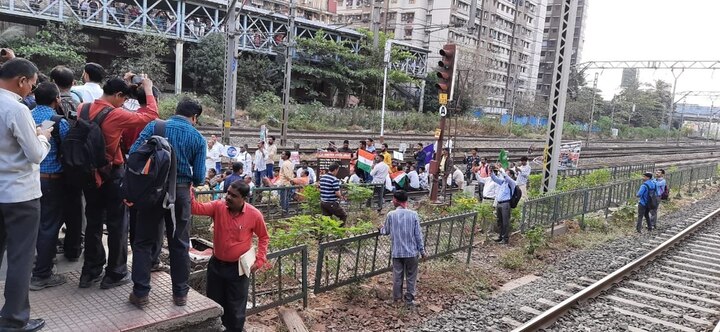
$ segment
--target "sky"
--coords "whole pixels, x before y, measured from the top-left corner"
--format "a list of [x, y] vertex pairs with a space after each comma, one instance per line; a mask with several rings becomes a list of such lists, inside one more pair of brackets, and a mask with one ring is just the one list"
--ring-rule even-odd
[[[579, 62], [609, 60], [720, 60], [720, 44], [717, 39], [720, 23], [720, 0], [585, 0], [589, 1], [584, 46]], [[681, 73], [677, 83], [677, 92], [690, 91], [720, 91], [720, 70], [691, 70]], [[609, 100], [619, 91], [622, 69], [601, 70], [597, 87], [602, 90], [604, 99]], [[640, 82], [652, 83], [656, 80], [661, 79], [673, 84], [673, 75], [670, 70], [658, 70], [646, 69], [640, 71]], [[711, 102], [709, 97], [688, 98], [687, 102], [709, 106]], [[585, 78], [591, 87], [595, 71], [588, 70]], [[720, 105], [720, 98], [715, 101], [715, 106]]]

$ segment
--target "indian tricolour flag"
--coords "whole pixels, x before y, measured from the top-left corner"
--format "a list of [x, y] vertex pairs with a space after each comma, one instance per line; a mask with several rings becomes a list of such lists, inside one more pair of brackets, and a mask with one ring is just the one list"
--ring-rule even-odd
[[373, 162], [374, 158], [374, 156], [372, 153], [362, 149], [361, 148], [358, 152], [358, 154], [357, 167], [369, 173], [372, 169]]
[[403, 187], [407, 178], [407, 176], [405, 172], [403, 171], [398, 171], [391, 174], [391, 179], [401, 187]]

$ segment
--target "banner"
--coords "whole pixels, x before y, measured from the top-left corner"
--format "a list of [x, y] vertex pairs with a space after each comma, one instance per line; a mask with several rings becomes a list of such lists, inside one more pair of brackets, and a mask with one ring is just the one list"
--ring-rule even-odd
[[317, 152], [316, 156], [318, 160], [318, 174], [322, 174], [326, 173], [329, 167], [333, 162], [337, 162], [340, 166], [337, 178], [342, 179], [349, 176], [350, 172], [350, 160], [353, 158], [351, 153], [323, 152]]
[[566, 168], [576, 168], [578, 167], [581, 149], [582, 141], [575, 141], [573, 142], [561, 143], [560, 148], [559, 165], [561, 169]]

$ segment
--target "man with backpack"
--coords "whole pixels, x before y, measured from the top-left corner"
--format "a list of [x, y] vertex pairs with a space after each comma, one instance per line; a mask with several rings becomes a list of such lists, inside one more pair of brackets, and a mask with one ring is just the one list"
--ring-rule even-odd
[[57, 286], [66, 283], [65, 277], [53, 273], [53, 260], [56, 255], [56, 244], [64, 213], [65, 205], [65, 184], [62, 173], [63, 169], [59, 153], [61, 142], [66, 136], [69, 129], [69, 124], [64, 118], [56, 113], [60, 98], [57, 86], [53, 83], [46, 82], [38, 85], [34, 92], [37, 104], [31, 113], [36, 126], [40, 126], [46, 121], [51, 121], [55, 124], [50, 143], [51, 147], [47, 155], [40, 165], [40, 180], [42, 195], [40, 202], [40, 225], [38, 233], [36, 247], [37, 255], [30, 285], [30, 290], [39, 290], [44, 288]]
[[[161, 245], [158, 241], [158, 235], [162, 232], [163, 224], [167, 231], [170, 256], [170, 272], [172, 280], [173, 301], [176, 306], [186, 306], [190, 268], [189, 250], [190, 242], [189, 237], [191, 217], [190, 213], [191, 197], [190, 187], [193, 182], [196, 187], [202, 185], [205, 178], [206, 143], [204, 138], [194, 127], [202, 111], [201, 104], [191, 99], [184, 99], [178, 103], [175, 114], [166, 121], [156, 120], [147, 125], [131, 148], [128, 163], [129, 170], [146, 168], [147, 162], [153, 154], [148, 154], [146, 158], [136, 160], [136, 156], [143, 151], [153, 151], [146, 149], [157, 136], [164, 137], [169, 145], [176, 164], [174, 175], [172, 165], [167, 165], [168, 160], [164, 158], [152, 158], [157, 164], [149, 166], [162, 169], [155, 174], [155, 179], [128, 176], [128, 180], [122, 185], [129, 185], [126, 194], [137, 198], [134, 202], [128, 202], [136, 205], [138, 211], [135, 237], [132, 245], [133, 255], [132, 278], [134, 285], [133, 290], [129, 297], [129, 302], [138, 307], [144, 307], [149, 301], [153, 247]], [[134, 188], [143, 189], [142, 182], [160, 184], [167, 195], [158, 201], [141, 201], [153, 196], [140, 191], [131, 192]], [[135, 184], [129, 182], [132, 178], [139, 179]], [[148, 188], [154, 191], [155, 187]]]
[[[65, 235], [62, 246], [64, 256], [70, 261], [76, 262], [82, 253], [83, 234], [85, 225], [83, 197], [82, 192], [82, 187], [70, 182], [66, 180], [64, 194], [65, 203], [63, 211], [63, 221], [66, 226]], [[60, 101], [56, 111], [72, 126], [77, 119], [77, 111], [80, 103], [74, 98], [78, 98], [75, 93], [71, 91], [74, 79], [74, 74], [72, 70], [63, 66], [56, 66], [50, 73], [50, 78], [57, 86], [60, 92]]]
[[651, 172], [647, 172], [643, 174], [643, 181], [636, 195], [639, 199], [638, 208], [638, 216], [636, 226], [637, 233], [641, 233], [643, 216], [647, 222], [648, 231], [652, 231], [654, 229], [654, 225], [650, 215], [651, 211], [657, 209], [658, 205], [657, 187], [655, 181], [652, 180], [653, 176]]
[[15, 58], [4, 63], [0, 69], [0, 148], [0, 228], [2, 232], [0, 239], [0, 264], [7, 248], [7, 273], [4, 285], [4, 301], [0, 315], [0, 331], [35, 331], [41, 329], [46, 323], [41, 319], [30, 319], [30, 309], [28, 293], [38, 231], [40, 220], [40, 205], [41, 190], [39, 165], [49, 152], [50, 148], [51, 127], [37, 128], [27, 107], [19, 101], [30, 94], [36, 84], [38, 69], [32, 62], [21, 58]]
[[[509, 244], [511, 202], [516, 191], [515, 172], [510, 169], [506, 170], [502, 169], [500, 164], [496, 164], [496, 166], [490, 168], [490, 177], [492, 181], [498, 185], [495, 197], [495, 204], [497, 221], [498, 227], [500, 231], [498, 239], [495, 239], [495, 242], [499, 242], [503, 244]], [[495, 174], [499, 169], [499, 175]]]
[[[667, 200], [669, 197], [669, 186], [668, 188], [665, 178], [664, 180], [665, 170], [663, 169], [658, 169], [655, 174], [656, 194], [659, 200]], [[654, 230], [657, 224], [657, 216], [659, 207], [659, 203], [656, 208], [650, 211], [651, 223]]]
[[[125, 172], [124, 168], [125, 158], [121, 150], [121, 136], [124, 130], [144, 126], [158, 117], [157, 105], [152, 93], [153, 82], [145, 77], [141, 84], [147, 96], [148, 108], [152, 111], [147, 113], [136, 113], [125, 111], [122, 107], [130, 92], [130, 86], [122, 78], [112, 78], [104, 84], [102, 97], [91, 103], [82, 104], [78, 113], [78, 122], [71, 129], [63, 146], [63, 156], [67, 175], [72, 175], [76, 182], [84, 184], [87, 223], [85, 241], [85, 259], [80, 278], [79, 288], [88, 288], [102, 279], [101, 288], [106, 289], [115, 287], [128, 283], [130, 279], [127, 269], [128, 216], [120, 194], [120, 185]], [[108, 236], [108, 256], [107, 261], [102, 240], [104, 213]], [[102, 278], [103, 270], [106, 262], [105, 274]]]

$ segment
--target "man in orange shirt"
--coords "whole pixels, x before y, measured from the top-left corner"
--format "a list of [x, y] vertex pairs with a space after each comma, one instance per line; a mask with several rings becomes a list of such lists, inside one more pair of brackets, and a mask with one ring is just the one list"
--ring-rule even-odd
[[208, 264], [207, 271], [207, 296], [222, 306], [223, 310], [222, 322], [227, 331], [243, 331], [250, 278], [246, 275], [239, 276], [238, 267], [238, 259], [251, 248], [253, 234], [258, 237], [258, 245], [255, 262], [251, 268], [252, 273], [263, 266], [266, 261], [266, 256], [269, 238], [263, 216], [256, 208], [245, 201], [251, 192], [249, 186], [241, 180], [232, 183], [224, 199], [206, 203], [196, 202], [192, 194], [191, 211], [193, 215], [201, 215], [211, 217], [214, 223], [214, 229], [213, 242], [214, 246], [213, 255]]
[[[106, 147], [106, 158], [111, 165], [111, 171], [107, 179], [98, 187], [93, 183], [85, 185], [83, 189], [86, 200], [86, 207], [85, 211], [87, 222], [85, 234], [85, 259], [80, 278], [79, 288], [88, 288], [101, 279], [106, 262], [105, 272], [100, 288], [107, 289], [130, 283], [130, 277], [127, 266], [128, 215], [120, 194], [120, 184], [124, 175], [124, 156], [120, 148], [122, 132], [143, 127], [158, 117], [157, 104], [152, 92], [153, 82], [145, 77], [139, 88], [143, 89], [146, 94], [148, 113], [129, 112], [122, 108], [130, 92], [130, 86], [121, 78], [112, 78], [103, 85], [103, 96], [90, 104], [88, 111], [84, 105], [79, 106], [79, 113], [88, 112], [91, 121], [106, 108], [112, 109], [107, 115], [101, 127]], [[108, 253], [107, 260], [102, 240], [103, 234], [103, 212], [105, 216], [108, 234]]]

